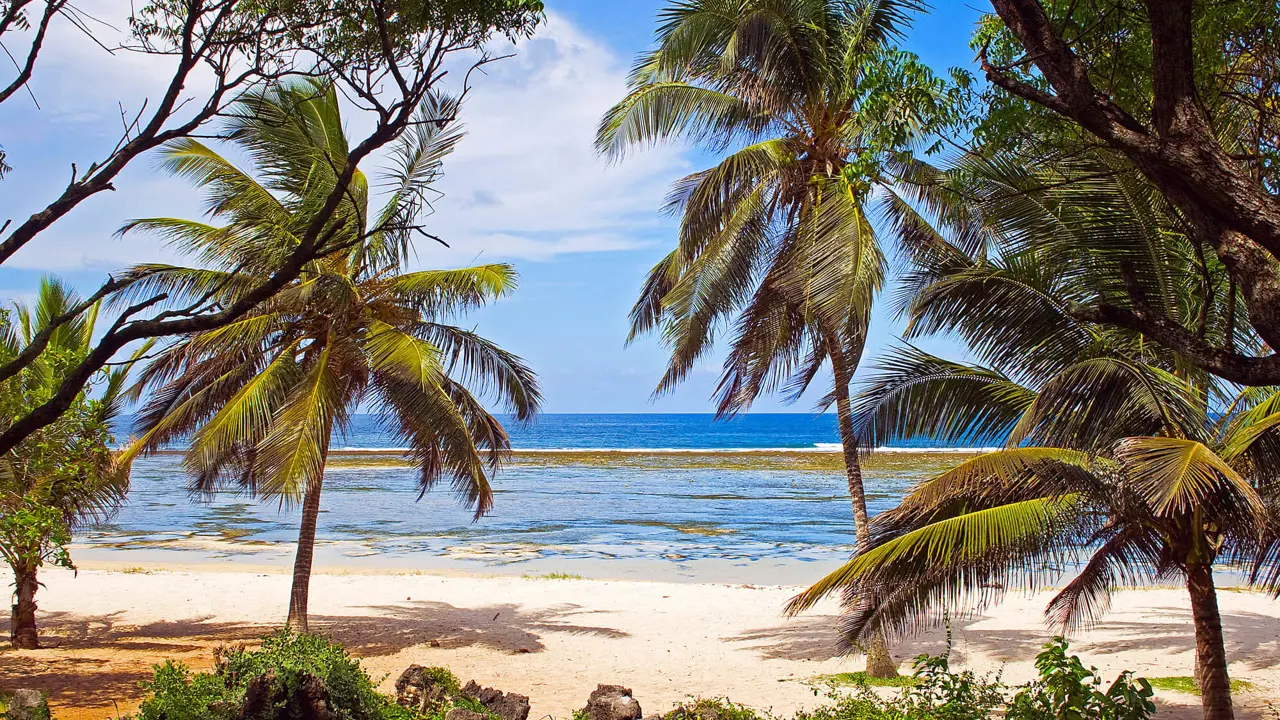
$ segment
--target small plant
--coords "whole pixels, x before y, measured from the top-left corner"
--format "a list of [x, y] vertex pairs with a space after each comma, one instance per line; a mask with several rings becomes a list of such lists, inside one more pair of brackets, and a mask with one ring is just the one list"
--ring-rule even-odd
[[1094, 667], [1086, 668], [1078, 656], [1067, 654], [1068, 645], [1064, 638], [1058, 637], [1045, 646], [1035, 659], [1040, 678], [1023, 686], [1015, 696], [1006, 715], [1006, 720], [1042, 720], [1048, 718], [1059, 720], [1144, 720], [1154, 714], [1155, 706], [1151, 699], [1154, 694], [1151, 684], [1143, 678], [1135, 679], [1131, 671], [1125, 671], [1103, 692], [1103, 681]]
[[687, 703], [679, 705], [663, 716], [663, 720], [764, 720], [761, 715], [751, 708], [734, 703], [726, 698], [699, 698]]
[[143, 574], [148, 575], [152, 573], [145, 568], [140, 566], [133, 566], [129, 567], [121, 568], [120, 572], [124, 574]]
[[584, 579], [581, 575], [561, 572], [552, 572], [539, 575], [531, 575], [527, 574], [521, 576], [526, 579], [568, 580], [580, 580]]
[[1004, 699], [998, 677], [978, 677], [971, 671], [951, 672], [947, 655], [937, 656], [920, 656], [914, 661], [913, 682], [905, 687], [900, 702], [904, 718], [947, 720], [983, 720], [1003, 704]]

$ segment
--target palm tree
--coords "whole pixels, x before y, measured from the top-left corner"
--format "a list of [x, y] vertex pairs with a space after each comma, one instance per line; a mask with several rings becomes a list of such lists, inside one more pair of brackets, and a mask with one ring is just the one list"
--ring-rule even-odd
[[[129, 486], [129, 466], [112, 452], [111, 422], [120, 412], [131, 361], [100, 374], [86, 391], [78, 397], [71, 410], [0, 459], [0, 555], [15, 575], [15, 601], [11, 610], [11, 645], [29, 650], [39, 646], [35, 598], [39, 585], [38, 571], [46, 564], [74, 568], [66, 547], [76, 527], [107, 518], [124, 498]], [[54, 330], [42, 354], [0, 388], [5, 417], [14, 417], [44, 401], [60, 386], [62, 370], [79, 362], [90, 349], [100, 304], [94, 304], [83, 314]], [[42, 278], [33, 306], [15, 305], [0, 334], [0, 353], [6, 361], [20, 354], [52, 321], [84, 303], [56, 277]], [[131, 358], [135, 362], [150, 346], [144, 346]]]
[[[423, 106], [418, 124], [398, 142], [397, 166], [385, 180], [390, 199], [374, 216], [369, 214], [369, 184], [357, 170], [345, 201], [324, 235], [332, 249], [271, 300], [228, 327], [189, 336], [168, 348], [146, 368], [138, 385], [155, 391], [138, 416], [138, 437], [127, 454], [150, 452], [175, 439], [190, 437], [184, 460], [193, 492], [208, 494], [228, 486], [290, 504], [301, 501], [302, 514], [288, 615], [289, 626], [306, 631], [309, 584], [325, 466], [331, 438], [345, 429], [356, 407], [373, 407], [404, 442], [419, 471], [419, 498], [444, 478], [478, 518], [493, 507], [489, 479], [509, 449], [507, 433], [479, 399], [488, 393], [523, 422], [534, 415], [541, 400], [533, 372], [519, 359], [478, 334], [450, 323], [452, 318], [513, 291], [517, 277], [509, 265], [489, 265], [453, 270], [400, 271], [431, 183], [439, 176], [441, 159], [461, 137], [450, 122], [458, 107], [449, 98], [433, 97]], [[347, 149], [333, 87], [316, 81], [300, 81], [245, 96], [229, 121], [228, 135], [255, 163], [261, 182], [193, 139], [168, 145], [164, 167], [205, 187], [217, 226], [169, 217], [136, 221], [125, 227], [163, 234], [205, 262], [199, 269], [152, 265], [133, 269], [142, 278], [131, 293], [169, 292], [181, 304], [233, 301], [240, 289], [261, 281], [312, 220], [312, 213], [332, 189]]]
[[[616, 159], [632, 149], [679, 137], [699, 142], [714, 153], [734, 149], [718, 165], [681, 179], [670, 194], [667, 209], [682, 216], [677, 247], [653, 268], [631, 313], [631, 341], [660, 327], [672, 357], [656, 393], [669, 392], [712, 347], [716, 333], [737, 316], [717, 395], [720, 418], [744, 411], [763, 393], [782, 390], [789, 400], [799, 399], [829, 360], [833, 382], [820, 407], [836, 406], [858, 543], [869, 540], [865, 495], [850, 411], [849, 385], [863, 353], [873, 301], [883, 282], [885, 261], [863, 208], [887, 155], [906, 148], [938, 121], [942, 86], [913, 57], [890, 47], [919, 3], [909, 0], [800, 0], [783, 4], [769, 0], [689, 0], [673, 3], [660, 13], [657, 49], [640, 57], [631, 75], [629, 94], [605, 115], [598, 129], [597, 148]], [[897, 674], [882, 644], [872, 643], [868, 670], [877, 677]]]
[[996, 602], [1008, 588], [1038, 589], [1072, 572], [1076, 573], [1045, 609], [1048, 620], [1070, 631], [1104, 614], [1113, 589], [1178, 578], [1187, 586], [1195, 625], [1197, 677], [1207, 719], [1232, 718], [1230, 688], [1213, 576], [1214, 564], [1244, 569], [1251, 583], [1275, 593], [1280, 587], [1280, 531], [1276, 463], [1280, 442], [1280, 389], [1234, 389], [1138, 335], [1090, 324], [1078, 308], [1104, 305], [1153, 308], [1203, 334], [1249, 346], [1259, 342], [1244, 326], [1226, 272], [1192, 247], [1174, 214], [1137, 174], [1104, 156], [1047, 163], [1026, 163], [1007, 156], [965, 158], [945, 174], [918, 166], [915, 205], [890, 197], [887, 209], [917, 264], [904, 292], [909, 336], [942, 330], [963, 336], [980, 363], [953, 363], [908, 346], [889, 355], [858, 398], [856, 426], [866, 443], [922, 435], [946, 442], [998, 437], [1004, 448], [975, 458], [915, 487], [899, 507], [874, 519], [870, 545], [792, 602], [789, 610], [799, 613], [830, 592], [844, 593], [847, 642], [869, 632], [897, 634]]

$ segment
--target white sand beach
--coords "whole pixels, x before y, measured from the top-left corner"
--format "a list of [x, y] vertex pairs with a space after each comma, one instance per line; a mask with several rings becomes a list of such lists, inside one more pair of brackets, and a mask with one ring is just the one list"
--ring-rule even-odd
[[[446, 666], [463, 679], [531, 696], [533, 718], [567, 718], [599, 682], [631, 686], [646, 713], [665, 710], [689, 696], [718, 696], [782, 714], [817, 703], [811, 682], [816, 676], [862, 669], [862, 659], [835, 656], [834, 602], [795, 620], [782, 617], [781, 609], [796, 587], [408, 573], [329, 570], [314, 576], [311, 588], [312, 629], [332, 635], [361, 657], [373, 676], [388, 675], [385, 688], [411, 663]], [[38, 687], [51, 693], [56, 716], [64, 720], [113, 718], [136, 705], [151, 664], [172, 657], [202, 670], [211, 663], [211, 649], [222, 643], [249, 643], [283, 621], [290, 577], [279, 568], [228, 563], [172, 569], [134, 567], [46, 573], [40, 596], [43, 650], [0, 652], [0, 681], [6, 686]], [[1164, 588], [1121, 592], [1102, 625], [1073, 639], [1072, 649], [1110, 678], [1125, 668], [1149, 678], [1192, 674], [1192, 634], [1185, 592]], [[983, 616], [954, 624], [953, 665], [982, 672], [1001, 672], [1007, 682], [1029, 679], [1036, 650], [1054, 634], [1040, 621], [1046, 595], [1012, 597]], [[1232, 676], [1252, 683], [1252, 690], [1238, 694], [1239, 717], [1266, 717], [1269, 698], [1280, 698], [1280, 603], [1253, 593], [1223, 591], [1221, 599]], [[1198, 698], [1164, 690], [1158, 694], [1162, 717], [1199, 717]], [[895, 647], [905, 672], [912, 656], [944, 649], [943, 633], [936, 632]]]

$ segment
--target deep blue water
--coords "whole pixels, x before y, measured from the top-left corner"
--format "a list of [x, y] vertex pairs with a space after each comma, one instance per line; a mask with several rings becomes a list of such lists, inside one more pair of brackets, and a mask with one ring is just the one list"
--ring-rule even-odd
[[[835, 415], [795, 414], [750, 414], [728, 421], [716, 421], [711, 414], [547, 414], [526, 424], [503, 418], [515, 449], [719, 449], [814, 448], [817, 444], [839, 442]], [[388, 433], [375, 415], [358, 415], [353, 417], [346, 437], [335, 438], [334, 447], [358, 449], [396, 447], [402, 445], [392, 433]]]
[[[336, 463], [327, 471], [318, 536], [334, 562], [483, 567], [575, 568], [574, 562], [625, 561], [686, 568], [696, 561], [721, 561], [745, 567], [760, 563], [841, 561], [852, 545], [853, 527], [845, 477], [837, 466], [785, 461], [777, 453], [727, 454], [725, 450], [812, 450], [836, 448], [837, 432], [832, 415], [747, 415], [730, 422], [714, 422], [710, 415], [544, 415], [532, 424], [509, 427], [516, 449], [620, 449], [634, 451], [615, 458], [579, 453], [546, 456], [519, 456], [495, 477], [495, 511], [478, 521], [442, 487], [418, 501], [414, 469], [392, 464], [352, 467]], [[179, 454], [166, 454], [135, 462], [128, 505], [109, 523], [87, 532], [80, 540], [103, 551], [108, 547], [275, 552], [285, 559], [296, 534], [297, 514], [278, 503], [225, 492], [211, 499], [190, 499]], [[954, 461], [952, 456], [923, 453], [886, 453], [864, 470], [871, 513], [892, 507], [912, 483]], [[334, 448], [367, 449], [393, 448], [402, 444], [371, 416], [356, 416], [345, 437], [335, 438]]]

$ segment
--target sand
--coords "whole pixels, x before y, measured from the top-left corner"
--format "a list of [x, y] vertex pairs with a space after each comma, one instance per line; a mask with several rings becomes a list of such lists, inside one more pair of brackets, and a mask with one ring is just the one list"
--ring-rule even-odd
[[[599, 682], [631, 686], [646, 712], [663, 711], [689, 696], [726, 696], [738, 702], [783, 714], [814, 704], [813, 677], [862, 669], [862, 659], [835, 656], [834, 603], [791, 621], [779, 613], [795, 587], [449, 575], [383, 571], [376, 574], [338, 571], [315, 575], [311, 588], [313, 629], [329, 633], [357, 654], [375, 677], [386, 675], [385, 688], [410, 663], [447, 666], [463, 679], [531, 696], [533, 718], [567, 718]], [[223, 642], [250, 642], [283, 620], [290, 578], [274, 567], [246, 573], [244, 565], [228, 564], [177, 570], [135, 568], [46, 573], [39, 599], [44, 649], [0, 652], [0, 688], [38, 687], [51, 693], [56, 716], [65, 720], [114, 717], [135, 707], [151, 664], [169, 656], [201, 669], [209, 666], [211, 649]], [[1192, 666], [1190, 617], [1184, 592], [1170, 587], [1118, 593], [1112, 611], [1100, 626], [1073, 639], [1073, 649], [1110, 678], [1124, 668], [1149, 677], [1190, 675]], [[1053, 635], [1040, 621], [1046, 596], [1011, 598], [981, 617], [954, 624], [953, 664], [1019, 682], [1030, 677], [1035, 651]], [[1266, 717], [1268, 698], [1280, 698], [1280, 604], [1262, 595], [1233, 591], [1220, 594], [1233, 677], [1250, 681], [1254, 690], [1238, 695], [1239, 717]], [[1197, 697], [1161, 691], [1162, 717], [1197, 717]], [[896, 646], [899, 659], [943, 649], [942, 634], [936, 633]]]

